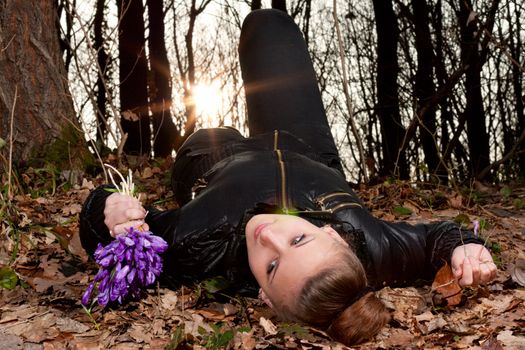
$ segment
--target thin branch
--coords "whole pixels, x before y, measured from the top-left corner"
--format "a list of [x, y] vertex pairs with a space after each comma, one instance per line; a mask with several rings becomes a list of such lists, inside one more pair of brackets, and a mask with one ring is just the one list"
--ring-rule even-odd
[[343, 49], [342, 39], [338, 20], [336, 4], [337, 0], [333, 0], [333, 14], [334, 20], [338, 41], [338, 48], [343, 76], [343, 90], [345, 95], [346, 105], [348, 110], [349, 116], [349, 120], [354, 138], [355, 138], [358, 147], [361, 163], [361, 171], [363, 174], [364, 183], [368, 183], [368, 175], [366, 167], [366, 161], [363, 147], [361, 139], [358, 133], [354, 118], [353, 107], [351, 98], [348, 87], [349, 84], [346, 70], [346, 66], [344, 54]]
[[2, 48], [0, 52], [2, 52], [6, 51], [14, 39], [15, 37], [15, 36], [14, 34], [4, 48]]
[[12, 199], [11, 186], [12, 162], [13, 140], [14, 117], [17, 98], [18, 98], [18, 87], [19, 86], [15, 85], [15, 92], [12, 106], [11, 110], [10, 123], [10, 143], [9, 150], [8, 173], [8, 199], [10, 200]]
[[510, 151], [506, 154], [500, 159], [496, 161], [495, 161], [485, 168], [479, 173], [479, 178], [484, 178], [490, 171], [491, 170], [504, 163], [509, 159], [514, 156], [518, 149], [522, 144], [525, 139], [525, 129], [523, 129], [518, 139], [514, 144]]
[[[120, 113], [114, 103], [110, 93], [108, 96], [108, 104], [114, 116], [118, 130], [121, 136], [120, 142], [110, 127], [107, 119], [104, 115], [102, 118], [106, 125], [109, 133], [117, 145], [117, 156], [120, 160], [124, 149], [123, 148], [128, 136], [124, 131], [120, 122]], [[79, 21], [80, 29], [83, 33], [88, 47], [92, 52], [96, 52], [92, 43], [89, 37], [88, 31], [85, 24], [83, 24], [79, 15], [75, 11], [71, 16]], [[103, 84], [106, 91], [109, 90], [101, 68], [97, 59], [93, 59], [96, 65], [97, 73]], [[79, 77], [81, 82], [87, 90], [88, 86], [92, 85], [89, 74], [86, 74], [88, 81], [87, 83], [79, 70]], [[78, 55], [74, 55], [75, 63], [79, 68], [82, 67], [78, 60]], [[91, 92], [88, 97], [92, 102], [93, 106], [96, 106], [95, 100], [93, 102], [94, 97]], [[121, 17], [119, 18], [118, 27], [120, 24]], [[98, 114], [100, 112], [96, 107]], [[94, 144], [93, 148], [97, 148]]]

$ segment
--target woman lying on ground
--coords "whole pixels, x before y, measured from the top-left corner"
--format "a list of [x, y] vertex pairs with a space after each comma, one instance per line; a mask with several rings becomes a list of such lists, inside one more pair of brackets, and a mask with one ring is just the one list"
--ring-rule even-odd
[[150, 208], [148, 214], [137, 199], [107, 191], [105, 185], [92, 192], [84, 205], [80, 220], [80, 233], [83, 246], [92, 255], [98, 243], [107, 244], [117, 235], [125, 233], [126, 227], [143, 225], [167, 241], [170, 247], [164, 255], [164, 279], [176, 285], [220, 275], [226, 278], [237, 292], [255, 293], [260, 287], [260, 295], [283, 319], [301, 322], [326, 330], [335, 339], [349, 345], [369, 339], [390, 320], [388, 311], [373, 291], [384, 286], [405, 286], [418, 279], [432, 279], [437, 269], [445, 262], [449, 262], [460, 284], [464, 286], [488, 283], [495, 275], [496, 269], [490, 254], [472, 234], [449, 222], [412, 225], [402, 222], [385, 222], [373, 217], [350, 188], [345, 178], [325, 114], [310, 58], [300, 31], [289, 16], [277, 10], [258, 10], [248, 15], [242, 27], [239, 51], [247, 103], [250, 137], [246, 138], [233, 128], [202, 129], [191, 135], [178, 152], [172, 171], [172, 185], [180, 209], [161, 211]]

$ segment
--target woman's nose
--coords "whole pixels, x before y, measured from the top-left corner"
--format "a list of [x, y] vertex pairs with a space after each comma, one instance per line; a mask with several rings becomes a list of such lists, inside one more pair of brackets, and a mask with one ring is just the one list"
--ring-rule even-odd
[[278, 250], [282, 249], [283, 245], [283, 240], [279, 237], [281, 236], [270, 227], [266, 227], [261, 231], [260, 236], [261, 245], [273, 248], [277, 250]]

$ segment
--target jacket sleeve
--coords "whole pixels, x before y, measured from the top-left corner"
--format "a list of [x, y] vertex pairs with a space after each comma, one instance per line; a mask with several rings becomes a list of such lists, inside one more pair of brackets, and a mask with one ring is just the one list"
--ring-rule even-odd
[[114, 187], [110, 185], [102, 185], [91, 192], [84, 204], [79, 218], [80, 224], [79, 232], [81, 241], [83, 247], [89, 255], [92, 255], [97, 247], [98, 243], [105, 245], [109, 243], [113, 239], [110, 234], [108, 229], [104, 222], [105, 218], [104, 213], [106, 199], [112, 194]]
[[450, 263], [451, 255], [455, 247], [469, 243], [477, 243], [482, 244], [481, 240], [477, 239], [472, 233], [451, 222], [443, 222], [411, 225], [405, 222], [386, 222], [374, 217], [364, 208], [348, 209], [342, 218], [355, 228], [363, 231], [366, 242], [368, 259], [365, 263], [365, 267], [369, 276], [370, 284], [377, 286], [387, 285], [396, 286], [402, 286], [420, 279], [429, 280], [433, 278], [436, 272], [445, 262]]
[[[114, 186], [110, 185], [102, 185], [90, 193], [83, 206], [80, 216], [80, 237], [82, 245], [88, 254], [92, 255], [100, 242], [104, 246], [113, 240], [107, 227], [104, 222], [105, 218], [104, 212], [106, 199], [113, 193]], [[175, 229], [178, 219], [178, 210], [171, 210], [161, 211], [149, 206], [146, 221], [150, 227], [150, 229], [153, 233], [166, 239]]]
[[426, 246], [427, 244], [427, 253], [429, 268], [435, 272], [446, 262], [450, 265], [452, 253], [455, 248], [461, 245], [470, 243], [483, 244], [484, 242], [475, 236], [471, 231], [464, 229], [452, 222], [438, 222], [424, 225], [427, 232]]

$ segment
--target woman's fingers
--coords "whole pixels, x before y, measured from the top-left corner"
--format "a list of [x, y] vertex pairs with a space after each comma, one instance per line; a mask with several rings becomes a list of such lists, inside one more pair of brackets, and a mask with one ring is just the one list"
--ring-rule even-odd
[[461, 286], [466, 286], [484, 284], [489, 282], [496, 276], [497, 268], [493, 261], [490, 253], [484, 246], [477, 244], [466, 244], [455, 248], [452, 255], [451, 260], [452, 269]]
[[104, 222], [113, 236], [120, 234], [125, 232], [123, 225], [133, 221], [141, 221], [143, 224], [143, 220], [146, 214], [146, 210], [142, 206], [139, 200], [133, 197], [119, 193], [114, 193], [107, 198], [104, 212], [105, 218]]
[[144, 231], [148, 231], [149, 227], [147, 223], [146, 223], [142, 220], [133, 220], [124, 223], [115, 225], [113, 231], [112, 229], [111, 234], [114, 238], [115, 237], [119, 235], [127, 233], [128, 229], [132, 227], [136, 229], [141, 229]]
[[458, 282], [462, 287], [469, 286], [475, 286], [481, 284], [485, 284], [489, 282], [496, 276], [497, 268], [495, 264], [491, 261], [480, 261], [474, 257], [466, 257], [463, 263], [463, 272]]
[[139, 220], [145, 218], [146, 211], [142, 208], [124, 208], [112, 207], [107, 209], [104, 213], [105, 214], [108, 226], [109, 227], [132, 220]]
[[482, 261], [480, 264], [480, 268], [481, 272], [480, 281], [481, 285], [489, 282], [496, 277], [497, 269], [497, 268], [493, 261]]
[[472, 285], [473, 281], [473, 268], [469, 258], [467, 257], [463, 260], [462, 269], [462, 273], [461, 277], [458, 282], [462, 287]]

